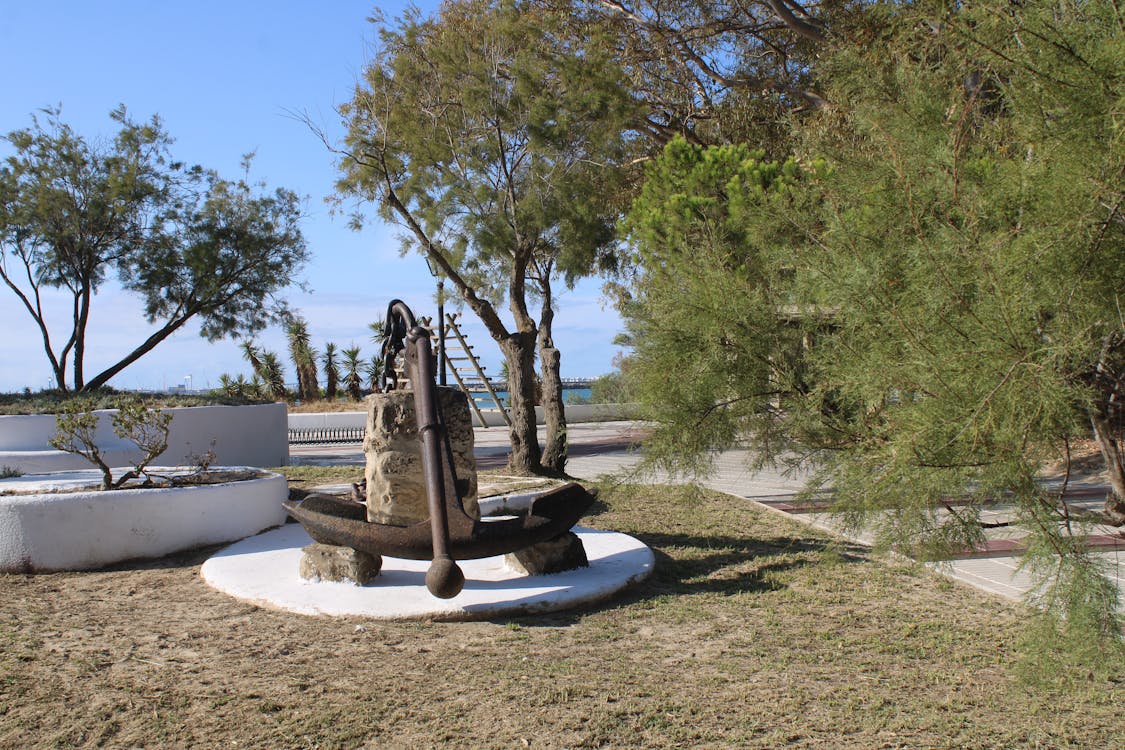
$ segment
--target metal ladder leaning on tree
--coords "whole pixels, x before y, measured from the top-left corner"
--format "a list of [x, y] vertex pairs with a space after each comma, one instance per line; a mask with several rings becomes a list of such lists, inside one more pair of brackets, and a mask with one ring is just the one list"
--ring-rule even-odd
[[444, 342], [438, 342], [439, 334], [435, 327], [430, 328], [432, 338], [437, 342], [446, 364], [453, 375], [459, 387], [467, 396], [471, 409], [482, 427], [488, 426], [486, 421], [470, 390], [470, 384], [480, 383], [496, 406], [507, 425], [511, 425], [510, 416], [485, 373], [484, 368], [474, 353], [473, 348], [467, 341], [457, 322], [461, 313], [447, 313], [445, 330], [446, 338]]

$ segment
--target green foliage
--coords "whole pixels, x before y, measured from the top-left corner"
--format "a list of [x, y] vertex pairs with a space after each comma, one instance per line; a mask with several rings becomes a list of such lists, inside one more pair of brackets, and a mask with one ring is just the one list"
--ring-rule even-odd
[[241, 399], [251, 398], [261, 401], [265, 400], [261, 382], [255, 374], [249, 382], [242, 373], [233, 378], [228, 373], [224, 373], [220, 375], [220, 385], [219, 392], [230, 398]]
[[[881, 512], [888, 540], [902, 542], [918, 537], [917, 516], [884, 513], [888, 508], [935, 508], [950, 493], [977, 499], [1005, 496], [1021, 508], [1032, 536], [1053, 535], [1067, 520], [1056, 496], [1044, 492], [1034, 480], [1044, 457], [1063, 457], [1069, 442], [1088, 434], [1095, 416], [1114, 419], [1120, 441], [1121, 351], [1125, 338], [1118, 295], [1125, 286], [1125, 228], [1118, 214], [1125, 157], [1114, 120], [1118, 116], [1122, 38], [1111, 31], [1112, 9], [1098, 3], [1022, 11], [986, 1], [940, 15], [940, 34], [911, 19], [942, 11], [923, 8], [904, 14], [877, 43], [845, 47], [829, 65], [842, 113], [809, 134], [809, 141], [839, 166], [826, 195], [826, 227], [810, 226], [804, 293], [838, 312], [838, 331], [814, 351], [815, 403], [839, 406], [831, 417], [819, 410], [836, 437], [824, 445], [825, 475], [859, 521], [870, 511]], [[951, 543], [974, 541], [974, 519], [951, 517], [934, 530], [951, 534]], [[1064, 566], [1084, 566], [1085, 557], [1055, 545], [1034, 545], [1027, 559], [1042, 551]], [[1058, 576], [1083, 581], [1085, 576], [1063, 569]], [[1091, 388], [1101, 373], [1107, 386]], [[1067, 611], [1066, 599], [1050, 599]]]
[[828, 172], [820, 160], [806, 168], [793, 161], [764, 161], [762, 153], [745, 146], [700, 147], [676, 138], [646, 170], [646, 181], [623, 225], [638, 267], [629, 298], [623, 307], [634, 351], [628, 375], [636, 394], [659, 427], [651, 439], [652, 453], [670, 470], [688, 469], [709, 449], [729, 444], [749, 432], [764, 446], [771, 446], [780, 416], [775, 406], [781, 395], [801, 388], [799, 374], [790, 366], [803, 341], [798, 321], [792, 289], [794, 231], [790, 216], [807, 209], [809, 185], [817, 183]]
[[103, 478], [103, 490], [118, 489], [131, 480], [144, 477], [147, 484], [151, 481], [146, 469], [148, 464], [167, 449], [169, 428], [173, 417], [170, 412], [148, 408], [139, 399], [130, 399], [123, 402], [112, 418], [113, 431], [119, 438], [128, 439], [140, 449], [142, 457], [134, 467], [116, 479], [101, 453], [97, 440], [99, 416], [85, 399], [70, 399], [56, 417], [56, 434], [48, 443], [56, 449], [83, 456], [101, 471]]
[[0, 479], [15, 478], [23, 475], [23, 472], [16, 468], [5, 466], [0, 467]]
[[591, 381], [590, 388], [591, 393], [589, 397], [580, 401], [570, 401], [567, 403], [614, 404], [629, 403], [636, 400], [628, 381], [622, 372], [611, 372], [598, 377]]
[[[584, 26], [580, 44], [569, 34], [569, 9], [500, 0], [445, 2], [433, 17], [424, 19], [415, 9], [381, 32], [378, 46], [352, 101], [340, 109], [348, 130], [338, 189], [342, 196], [377, 203], [382, 216], [406, 228], [404, 248], [420, 251], [483, 323], [511, 366], [512, 466], [520, 472], [562, 471], [566, 449], [558, 355], [553, 343], [554, 287], [616, 263], [614, 228], [630, 155], [629, 125], [640, 110], [628, 90], [613, 50], [596, 23]], [[538, 345], [545, 370], [547, 445], [541, 454], [536, 436], [533, 353]], [[495, 309], [506, 300], [510, 323]]]
[[[652, 416], [666, 426], [648, 446], [674, 465], [693, 467], [708, 449], [749, 441], [765, 460], [779, 448], [793, 448], [818, 471], [811, 490], [830, 486], [848, 522], [874, 530], [882, 542], [922, 557], [939, 557], [983, 539], [980, 508], [995, 499], [1009, 505], [1028, 542], [1023, 564], [1043, 584], [1034, 600], [1044, 608], [1044, 622], [1073, 659], [1117, 647], [1122, 632], [1115, 591], [1082, 540], [1092, 529], [1037, 480], [1045, 459], [1067, 458], [1073, 441], [1092, 436], [1103, 450], [1112, 486], [1105, 518], [1125, 518], [1125, 478], [1121, 464], [1125, 422], [1125, 326], [1119, 294], [1125, 287], [1125, 158], [1120, 121], [1125, 18], [1108, 2], [1019, 5], [983, 0], [965, 4], [873, 5], [851, 26], [821, 67], [832, 108], [795, 124], [799, 159], [763, 165], [743, 146], [706, 150], [674, 143], [651, 171], [625, 226], [641, 267], [631, 298], [624, 300], [635, 350], [632, 373]], [[969, 504], [946, 509], [949, 496]]]
[[626, 73], [635, 96], [647, 108], [640, 128], [653, 142], [662, 145], [678, 133], [694, 143], [717, 144], [750, 139], [771, 154], [785, 153], [792, 136], [787, 115], [822, 104], [816, 83], [821, 52], [839, 16], [847, 16], [850, 2], [779, 3], [774, 0], [744, 0], [740, 2], [715, 2], [711, 0], [644, 0], [629, 3], [576, 0], [568, 4], [581, 19], [597, 24], [601, 33], [612, 36], [615, 56]]
[[[533, 253], [540, 263], [553, 259], [571, 277], [585, 273], [612, 244], [614, 212], [607, 212], [606, 196], [619, 172], [609, 167], [623, 155], [622, 124], [633, 109], [609, 51], [589, 40], [582, 55], [572, 55], [558, 36], [561, 17], [532, 7], [485, 0], [445, 5], [432, 20], [408, 13], [395, 28], [382, 28], [377, 56], [365, 71], [364, 87], [342, 111], [349, 124], [348, 149], [370, 158], [377, 147], [379, 158], [343, 159], [340, 189], [347, 194], [372, 195], [388, 177], [397, 196], [429, 237], [443, 237], [443, 260], [468, 277], [487, 296], [500, 300], [508, 291], [507, 270], [514, 254]], [[387, 220], [402, 220], [384, 194], [382, 209]]]
[[367, 377], [369, 390], [374, 391], [378, 390], [379, 386], [379, 378], [383, 371], [384, 364], [383, 359], [378, 353], [372, 355], [364, 368], [364, 372]]
[[[29, 313], [43, 338], [45, 351], [60, 389], [91, 390], [99, 387], [194, 318], [199, 323], [201, 335], [212, 341], [234, 333], [252, 334], [280, 316], [285, 307], [275, 295], [290, 283], [308, 253], [298, 227], [301, 205], [295, 193], [221, 179], [215, 172], [175, 162], [170, 153], [171, 140], [158, 117], [142, 124], [132, 120], [122, 106], [110, 115], [120, 129], [110, 143], [88, 142], [62, 121], [58, 110], [44, 110], [28, 129], [12, 131], [3, 137], [15, 149], [0, 168], [0, 277]], [[109, 278], [141, 297], [147, 318], [157, 329], [133, 350], [91, 378], [84, 373], [86, 335], [94, 296]], [[52, 337], [43, 292], [49, 288], [65, 290], [70, 327]]]

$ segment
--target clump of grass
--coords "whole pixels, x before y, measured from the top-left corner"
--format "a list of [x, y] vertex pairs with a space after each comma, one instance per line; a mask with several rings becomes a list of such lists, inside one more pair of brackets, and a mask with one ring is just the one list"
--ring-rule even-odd
[[0, 468], [0, 479], [16, 478], [23, 475], [23, 472], [18, 469], [6, 465]]
[[308, 484], [330, 484], [357, 481], [363, 477], [364, 469], [363, 465], [351, 465], [318, 466], [304, 465], [275, 467], [267, 470], [285, 476], [291, 483]]

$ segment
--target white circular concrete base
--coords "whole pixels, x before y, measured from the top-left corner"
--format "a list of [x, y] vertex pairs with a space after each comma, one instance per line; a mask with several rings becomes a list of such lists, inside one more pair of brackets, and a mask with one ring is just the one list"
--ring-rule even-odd
[[234, 597], [264, 607], [310, 615], [355, 616], [384, 620], [475, 620], [558, 611], [603, 601], [651, 574], [654, 567], [654, 554], [645, 544], [625, 534], [576, 527], [572, 529], [582, 541], [590, 564], [588, 568], [541, 576], [522, 576], [506, 566], [502, 556], [459, 562], [466, 579], [464, 590], [455, 598], [444, 600], [432, 597], [426, 589], [424, 579], [429, 562], [384, 557], [381, 573], [365, 587], [343, 582], [307, 581], [297, 574], [303, 548], [313, 542], [299, 524], [287, 525], [235, 543], [207, 560], [202, 567], [202, 576], [209, 585]]

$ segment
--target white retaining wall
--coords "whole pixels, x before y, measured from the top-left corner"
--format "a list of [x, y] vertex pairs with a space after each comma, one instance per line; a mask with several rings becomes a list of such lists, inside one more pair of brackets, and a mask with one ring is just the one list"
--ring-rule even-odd
[[[0, 572], [21, 572], [90, 569], [129, 559], [158, 557], [179, 551], [216, 543], [234, 541], [284, 523], [286, 514], [282, 505], [288, 493], [286, 478], [276, 474], [246, 481], [221, 484], [165, 488], [100, 491], [50, 492], [54, 483], [59, 490], [74, 481], [65, 474], [40, 477], [29, 476], [0, 481], [0, 487], [35, 485], [41, 494], [0, 495]], [[76, 472], [87, 477], [100, 476], [95, 470]]]
[[[192, 456], [207, 453], [214, 439], [215, 464], [266, 467], [288, 465], [287, 406], [283, 403], [254, 405], [182, 407], [167, 409], [173, 416], [169, 431], [169, 447], [155, 462], [172, 465], [189, 465], [193, 463]], [[48, 442], [55, 434], [55, 415], [0, 415], [0, 467], [10, 467], [26, 474], [88, 468], [92, 465], [83, 457], [52, 449]], [[112, 419], [117, 410], [98, 410], [99, 422], [95, 435], [107, 463], [111, 466], [127, 465], [139, 460], [143, 456], [132, 442], [117, 437], [112, 430]]]

